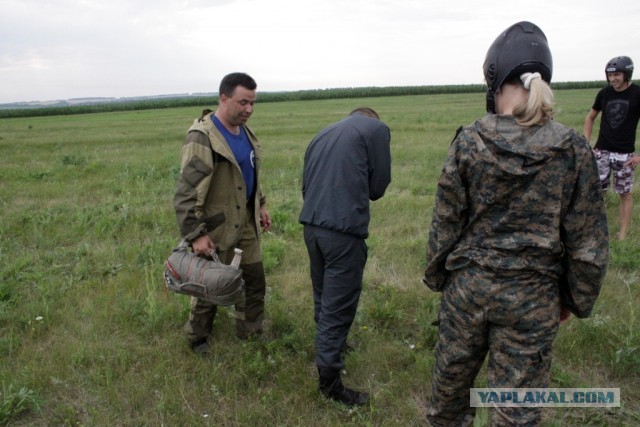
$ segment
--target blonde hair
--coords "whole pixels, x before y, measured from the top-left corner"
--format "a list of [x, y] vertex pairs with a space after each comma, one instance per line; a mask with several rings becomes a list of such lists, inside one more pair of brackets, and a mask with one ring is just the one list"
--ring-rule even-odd
[[518, 124], [525, 126], [532, 126], [545, 123], [553, 118], [553, 113], [552, 109], [554, 96], [551, 88], [548, 83], [541, 79], [539, 74], [532, 77], [530, 73], [525, 73], [520, 78], [525, 87], [529, 92], [527, 100], [514, 107], [513, 114]]

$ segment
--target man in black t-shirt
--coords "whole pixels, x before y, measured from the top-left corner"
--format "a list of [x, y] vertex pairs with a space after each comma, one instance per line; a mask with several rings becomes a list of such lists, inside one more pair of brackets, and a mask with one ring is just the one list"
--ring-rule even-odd
[[602, 111], [602, 116], [598, 138], [594, 148], [594, 152], [597, 160], [602, 189], [606, 191], [610, 186], [611, 175], [613, 175], [613, 190], [620, 195], [620, 225], [618, 237], [621, 241], [626, 237], [632, 214], [633, 205], [631, 191], [634, 175], [634, 169], [640, 162], [640, 156], [634, 155], [636, 131], [640, 116], [640, 88], [631, 82], [631, 78], [634, 67], [632, 60], [626, 56], [620, 56], [612, 59], [607, 63], [605, 70], [608, 86], [599, 91], [593, 105], [584, 122], [584, 136], [590, 140], [594, 122], [598, 114]]

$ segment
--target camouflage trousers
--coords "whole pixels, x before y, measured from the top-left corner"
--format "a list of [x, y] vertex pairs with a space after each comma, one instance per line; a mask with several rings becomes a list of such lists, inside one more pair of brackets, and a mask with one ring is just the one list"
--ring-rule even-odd
[[[430, 403], [427, 412], [427, 418], [432, 426], [459, 426], [472, 425], [476, 409], [470, 406], [470, 389], [488, 354], [487, 388], [547, 388], [550, 373], [552, 345], [559, 326], [560, 305], [557, 280], [531, 272], [511, 272], [499, 273], [483, 270], [477, 266], [453, 272], [443, 291], [439, 316], [438, 338], [435, 351], [435, 365], [433, 371]], [[541, 408], [491, 408], [491, 424], [496, 426], [535, 425], [540, 424]]]

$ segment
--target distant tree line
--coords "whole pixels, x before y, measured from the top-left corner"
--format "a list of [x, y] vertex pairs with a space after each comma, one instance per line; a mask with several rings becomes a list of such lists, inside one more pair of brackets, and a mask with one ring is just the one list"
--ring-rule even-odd
[[[258, 92], [258, 99], [260, 103], [269, 102], [281, 102], [307, 100], [395, 96], [425, 95], [456, 93], [480, 93], [486, 91], [486, 86], [482, 84], [467, 84], [463, 85], [402, 86], [377, 87], [343, 88], [308, 90], [275, 92]], [[108, 102], [92, 105], [60, 106], [29, 108], [20, 108], [0, 109], [0, 118], [11, 118], [98, 113], [169, 108], [211, 106], [217, 104], [217, 99], [210, 96], [191, 96], [183, 97], [141, 100], [136, 100], [129, 102]], [[602, 81], [587, 81], [583, 82], [564, 82], [552, 83], [552, 88], [556, 90], [601, 88], [606, 84]]]

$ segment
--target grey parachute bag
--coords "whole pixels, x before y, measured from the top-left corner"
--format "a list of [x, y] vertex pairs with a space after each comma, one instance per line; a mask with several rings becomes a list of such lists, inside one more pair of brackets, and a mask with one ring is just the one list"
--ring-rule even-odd
[[[237, 267], [239, 260], [232, 262], [235, 266], [224, 264], [220, 261], [216, 253], [212, 251], [209, 259], [197, 255], [189, 251], [189, 235], [182, 240], [165, 261], [164, 278], [167, 289], [177, 293], [193, 296], [221, 306], [227, 306], [243, 304], [245, 297], [245, 286], [241, 270]], [[240, 256], [241, 251], [236, 250], [236, 257]], [[198, 230], [191, 234], [199, 234]]]

